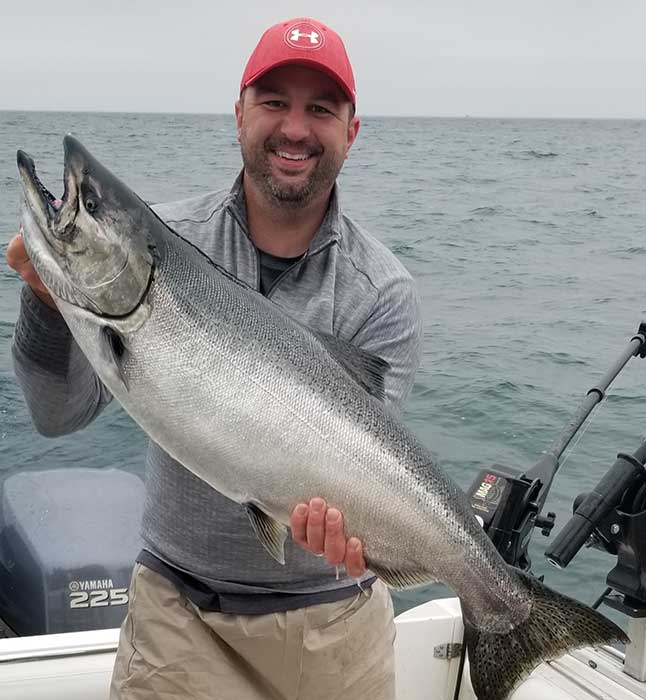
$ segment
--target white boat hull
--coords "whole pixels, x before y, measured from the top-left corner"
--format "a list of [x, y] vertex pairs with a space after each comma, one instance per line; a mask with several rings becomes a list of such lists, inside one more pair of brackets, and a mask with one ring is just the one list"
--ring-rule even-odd
[[[110, 680], [118, 639], [119, 629], [112, 629], [20, 638], [0, 639], [0, 699], [11, 700], [107, 700]], [[432, 601], [407, 611], [396, 618], [397, 636], [395, 645], [398, 700], [453, 700], [459, 667], [459, 656], [451, 659], [437, 658], [433, 650], [443, 645], [461, 643], [463, 631], [459, 602], [455, 597]], [[646, 686], [622, 673], [623, 654], [606, 647], [599, 649], [583, 649], [541, 666], [515, 691], [509, 700], [646, 700]], [[469, 681], [467, 662], [459, 700], [476, 700]]]
[[[459, 657], [448, 660], [434, 657], [434, 649], [448, 643], [462, 643], [463, 627], [459, 602], [456, 597], [431, 601], [397, 616], [396, 662], [397, 698], [403, 700], [453, 700], [460, 662]], [[585, 648], [566, 655], [557, 660], [540, 665], [512, 695], [509, 700], [644, 700], [646, 696], [646, 685], [626, 675], [623, 671], [623, 654], [609, 647], [597, 648]], [[459, 700], [477, 700], [470, 683], [467, 660]]]

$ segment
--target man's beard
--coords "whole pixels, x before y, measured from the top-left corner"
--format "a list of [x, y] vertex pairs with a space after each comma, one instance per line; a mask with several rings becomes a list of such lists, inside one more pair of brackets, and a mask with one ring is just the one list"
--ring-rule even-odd
[[[296, 209], [306, 205], [320, 194], [329, 191], [334, 184], [343, 164], [343, 158], [333, 153], [328, 154], [319, 144], [299, 142], [295, 143], [282, 139], [269, 138], [260, 146], [249, 145], [243, 137], [241, 141], [241, 150], [245, 172], [261, 189], [266, 196], [274, 203], [282, 206]], [[282, 147], [293, 147], [319, 158], [305, 180], [293, 183], [278, 180], [274, 177], [269, 159], [269, 153], [281, 150]]]

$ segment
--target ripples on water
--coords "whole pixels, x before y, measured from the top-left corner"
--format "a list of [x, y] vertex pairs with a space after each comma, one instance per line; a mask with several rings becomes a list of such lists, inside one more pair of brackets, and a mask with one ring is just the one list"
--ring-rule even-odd
[[[589, 121], [366, 118], [340, 180], [345, 210], [392, 249], [416, 278], [422, 301], [425, 326], [424, 353], [405, 419], [462, 487], [468, 486], [480, 468], [496, 463], [523, 468], [532, 464], [560, 431], [589, 387], [610, 367], [646, 315], [646, 121]], [[90, 428], [74, 436], [49, 441], [34, 434], [11, 372], [9, 346], [20, 284], [4, 263], [6, 244], [16, 226], [19, 195], [14, 151], [22, 147], [35, 157], [43, 180], [55, 194], [62, 189], [62, 135], [71, 131], [144, 198], [155, 203], [230, 185], [241, 164], [232, 116], [29, 113], [0, 113], [0, 413], [0, 470], [83, 465], [118, 466], [141, 472], [145, 439], [118, 407], [112, 406]], [[553, 487], [547, 507], [557, 513], [557, 529], [566, 522], [574, 496], [594, 485], [620, 450], [634, 451], [642, 437], [646, 407], [646, 369], [634, 359], [566, 462]], [[589, 603], [603, 589], [611, 558], [585, 550], [564, 573], [548, 568], [541, 554], [548, 542], [538, 532], [531, 547], [535, 568], [555, 587]], [[399, 609], [432, 595], [420, 590], [397, 596]]]

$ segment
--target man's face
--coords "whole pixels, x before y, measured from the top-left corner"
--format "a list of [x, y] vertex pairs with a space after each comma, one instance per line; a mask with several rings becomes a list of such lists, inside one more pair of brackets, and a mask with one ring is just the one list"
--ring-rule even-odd
[[349, 150], [358, 132], [359, 120], [353, 116], [352, 105], [334, 80], [319, 71], [297, 65], [286, 65], [272, 70], [246, 89], [235, 109], [245, 173], [272, 203], [294, 208], [304, 206], [320, 197], [329, 194]]

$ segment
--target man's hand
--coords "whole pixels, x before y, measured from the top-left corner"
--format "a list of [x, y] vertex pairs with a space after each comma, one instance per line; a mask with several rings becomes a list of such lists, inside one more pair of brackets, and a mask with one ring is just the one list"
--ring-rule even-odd
[[8, 265], [16, 271], [42, 301], [53, 309], [57, 310], [56, 304], [41, 280], [31, 262], [23, 241], [22, 235], [19, 233], [12, 238], [8, 245], [6, 257]]
[[350, 577], [359, 578], [365, 573], [367, 567], [364, 559], [361, 541], [355, 537], [346, 538], [344, 531], [343, 514], [335, 508], [328, 508], [324, 498], [314, 498], [307, 504], [298, 504], [292, 512], [290, 522], [293, 540], [303, 548], [319, 556], [324, 555], [328, 563], [335, 566], [344, 564], [347, 573]]

